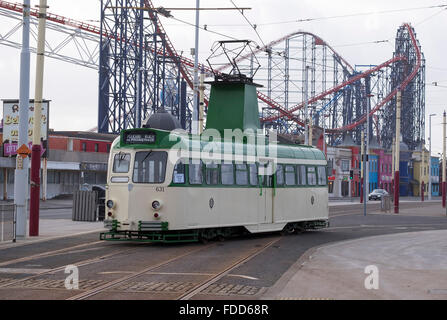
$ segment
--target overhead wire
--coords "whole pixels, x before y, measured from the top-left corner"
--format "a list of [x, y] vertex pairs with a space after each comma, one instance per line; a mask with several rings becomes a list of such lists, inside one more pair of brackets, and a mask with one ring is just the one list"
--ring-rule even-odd
[[257, 35], [263, 46], [264, 48], [265, 46], [265, 44], [259, 33], [258, 33], [256, 25], [253, 25], [245, 15], [244, 16], [243, 10], [238, 7], [237, 6], [234, 2], [235, 1], [231, 0], [230, 1], [233, 5], [241, 14], [249, 25], [250, 25]]

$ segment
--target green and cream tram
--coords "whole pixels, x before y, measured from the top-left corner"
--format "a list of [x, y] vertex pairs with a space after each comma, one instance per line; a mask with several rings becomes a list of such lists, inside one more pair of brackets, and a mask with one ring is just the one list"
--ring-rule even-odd
[[[159, 242], [184, 242], [211, 239], [217, 237], [226, 237], [237, 234], [282, 231], [290, 232], [328, 227], [328, 216], [327, 161], [323, 152], [314, 147], [298, 145], [275, 145], [274, 154], [268, 141], [259, 146], [259, 138], [252, 144], [244, 140], [237, 142], [232, 139], [221, 138], [212, 142], [215, 153], [205, 152], [209, 146], [200, 136], [156, 128], [125, 129], [113, 143], [109, 158], [106, 197], [106, 216], [105, 225], [109, 230], [101, 234], [101, 240], [135, 240]], [[221, 118], [218, 122], [212, 119], [220, 117], [209, 107], [207, 128], [217, 128], [220, 133], [222, 128], [239, 128]], [[246, 100], [236, 108], [242, 112], [241, 117], [247, 116], [247, 109], [251, 109], [259, 120], [257, 100], [250, 105]], [[249, 84], [233, 84], [229, 87], [235, 92], [252, 90]], [[210, 105], [213, 98], [217, 98], [222, 85], [217, 84], [217, 92], [212, 88]], [[253, 157], [249, 150], [256, 150]], [[247, 129], [243, 123], [239, 129]], [[237, 101], [230, 102], [233, 106]]]

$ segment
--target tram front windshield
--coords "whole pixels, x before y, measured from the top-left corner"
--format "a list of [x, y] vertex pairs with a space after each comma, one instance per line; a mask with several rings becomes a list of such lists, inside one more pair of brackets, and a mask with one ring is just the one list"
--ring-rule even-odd
[[167, 159], [167, 152], [153, 151], [136, 152], [133, 173], [133, 183], [147, 183], [152, 184], [163, 183], [165, 180], [166, 167]]

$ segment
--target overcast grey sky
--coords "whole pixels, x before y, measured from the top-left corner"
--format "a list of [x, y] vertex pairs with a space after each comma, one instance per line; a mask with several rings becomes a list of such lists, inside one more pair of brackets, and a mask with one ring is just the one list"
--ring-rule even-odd
[[[379, 13], [386, 10], [406, 9], [447, 4], [447, 1], [433, 0], [377, 0], [373, 1], [357, 0], [256, 0], [233, 0], [239, 7], [252, 7], [245, 14], [251, 22], [258, 25], [258, 30], [264, 42], [267, 43], [294, 31], [303, 30], [317, 34], [337, 50], [351, 65], [360, 64], [379, 64], [391, 58], [394, 50], [394, 37], [399, 26], [406, 21], [414, 26], [425, 56], [427, 68], [426, 79], [427, 84], [434, 82], [447, 87], [447, 64], [445, 59], [447, 48], [445, 37], [447, 30], [447, 10], [440, 8], [413, 10], [402, 10], [392, 13]], [[89, 130], [97, 125], [97, 107], [98, 77], [96, 71], [56, 60], [45, 59], [45, 72], [44, 97], [52, 101], [50, 113], [50, 127], [59, 130]], [[238, 12], [234, 11], [201, 12], [200, 25], [207, 24], [209, 29], [239, 38], [250, 39], [260, 43], [258, 37]], [[19, 73], [20, 51], [0, 45], [0, 99], [19, 98]], [[433, 154], [442, 151], [442, 112], [447, 106], [447, 88], [426, 85], [426, 134], [428, 138], [428, 114], [437, 113], [437, 117], [432, 118]], [[94, 24], [100, 18], [100, 0], [48, 0], [49, 12]], [[183, 51], [188, 57], [190, 48], [194, 46], [194, 28], [163, 17], [162, 22], [177, 51]], [[214, 34], [201, 31], [199, 56], [201, 60], [206, 58], [214, 41], [223, 39]], [[153, 0], [154, 6], [175, 7], [195, 7], [195, 0], [173, 0], [167, 1]], [[376, 14], [281, 24], [276, 22], [362, 13], [375, 11]], [[201, 7], [232, 7], [230, 0], [201, 0]], [[173, 16], [194, 23], [194, 12], [174, 11]], [[31, 99], [34, 95], [35, 58], [33, 55], [31, 71]], [[4, 17], [0, 17], [0, 32], [9, 27]], [[389, 40], [389, 42], [370, 44], [359, 44], [379, 40]], [[31, 0], [32, 6], [37, 5], [38, 0]]]

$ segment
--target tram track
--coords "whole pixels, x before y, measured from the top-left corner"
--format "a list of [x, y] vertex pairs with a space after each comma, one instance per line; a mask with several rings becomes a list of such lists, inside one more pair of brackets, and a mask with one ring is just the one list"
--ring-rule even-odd
[[102, 241], [96, 241], [89, 243], [85, 243], [73, 246], [66, 248], [49, 251], [37, 254], [31, 256], [25, 257], [9, 260], [2, 262], [0, 262], [0, 267], [1, 267], [17, 263], [26, 262], [31, 261], [37, 259], [50, 257], [63, 254], [66, 254], [73, 250], [77, 250], [78, 249], [96, 245], [96, 244], [105, 243]]
[[247, 262], [266, 250], [281, 239], [283, 237], [278, 237], [269, 242], [263, 246], [259, 249], [239, 259], [228, 267], [221, 271], [213, 275], [209, 278], [203, 281], [188, 291], [182, 294], [174, 300], [188, 300], [201, 292], [206, 288], [221, 279], [227, 275], [233, 270]]
[[96, 295], [100, 293], [104, 292], [109, 289], [111, 289], [127, 281], [129, 281], [140, 276], [153, 270], [171, 263], [192, 254], [209, 248], [215, 246], [214, 242], [213, 244], [209, 244], [194, 250], [189, 251], [183, 254], [169, 259], [136, 272], [131, 274], [109, 282], [102, 285], [98, 287], [76, 295], [68, 298], [65, 300], [84, 300], [88, 298]]
[[[197, 249], [189, 251], [181, 255], [168, 259], [157, 264], [143, 269], [115, 280], [113, 280], [98, 287], [76, 295], [66, 299], [69, 300], [84, 300], [95, 296], [115, 288], [124, 283], [131, 281], [141, 276], [151, 274], [152, 271], [168, 265], [172, 263], [182, 261], [182, 259], [210, 248], [216, 246], [216, 243], [212, 243], [203, 246]], [[251, 250], [246, 254], [239, 258], [228, 266], [217, 272], [207, 274], [208, 277], [204, 280], [199, 282], [188, 290], [175, 297], [171, 298], [174, 300], [188, 300], [201, 292], [206, 288], [226, 276], [232, 271], [255, 257], [269, 248], [281, 239], [283, 237], [275, 237], [275, 238], [262, 245], [258, 248]]]
[[[80, 267], [100, 262], [102, 262], [106, 259], [110, 258], [116, 255], [128, 253], [136, 250], [139, 248], [130, 248], [126, 250], [121, 250], [119, 249], [107, 254], [97, 257], [83, 260], [71, 263], [69, 264], [75, 266]], [[67, 265], [63, 265], [63, 266], [52, 268], [43, 272], [37, 273], [37, 274], [12, 281], [10, 281], [0, 284], [0, 289], [17, 285], [26, 281], [38, 278], [39, 277], [59, 272], [65, 270]]]

